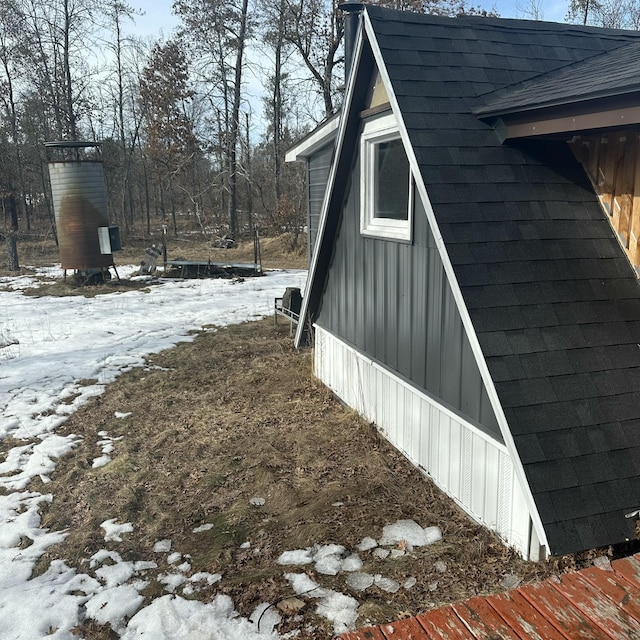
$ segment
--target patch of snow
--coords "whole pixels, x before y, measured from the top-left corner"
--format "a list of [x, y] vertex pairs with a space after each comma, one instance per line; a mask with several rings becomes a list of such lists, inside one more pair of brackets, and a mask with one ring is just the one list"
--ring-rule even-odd
[[388, 546], [404, 542], [414, 546], [423, 546], [431, 544], [441, 539], [442, 535], [441, 531], [438, 526], [423, 528], [413, 520], [408, 519], [399, 521], [390, 525], [386, 525], [383, 529], [383, 535], [379, 542], [382, 545]]
[[303, 565], [313, 563], [314, 552], [314, 548], [308, 548], [306, 549], [301, 549], [283, 552], [278, 558], [277, 562], [282, 565]]
[[167, 558], [167, 562], [170, 564], [174, 564], [180, 561], [182, 557], [182, 554], [178, 552], [174, 552], [169, 554]]
[[274, 640], [277, 635], [259, 631], [254, 624], [237, 615], [231, 597], [224, 595], [217, 595], [212, 602], [206, 604], [198, 601], [184, 599], [176, 596], [167, 595], [156, 599], [148, 606], [141, 610], [130, 620], [126, 630], [121, 636], [122, 640], [136, 640], [142, 638], [148, 638], [154, 640], [180, 640], [208, 638], [218, 638], [226, 640]]
[[181, 585], [187, 580], [186, 576], [180, 573], [171, 573], [167, 574], [162, 574], [158, 575], [157, 580], [161, 583], [165, 585], [165, 590], [172, 593]]
[[358, 601], [351, 597], [338, 592], [332, 592], [317, 603], [316, 613], [330, 620], [333, 624], [334, 633], [337, 635], [354, 628], [358, 615]]
[[107, 465], [113, 459], [108, 455], [102, 455], [102, 456], [95, 458], [92, 463], [92, 468], [96, 469]]
[[517, 575], [513, 574], [506, 574], [500, 584], [502, 588], [506, 590], [510, 590], [514, 589], [520, 585], [521, 579]]
[[363, 563], [361, 559], [358, 554], [354, 553], [345, 558], [342, 564], [342, 571], [350, 572], [359, 571], [363, 567]]
[[297, 574], [289, 573], [284, 576], [290, 583], [295, 593], [301, 596], [317, 599], [316, 613], [329, 620], [333, 623], [334, 631], [336, 635], [353, 628], [358, 615], [357, 611], [359, 604], [357, 600], [342, 593], [321, 587], [305, 574]]
[[403, 588], [408, 590], [409, 589], [413, 588], [417, 583], [417, 579], [414, 577], [408, 577], [403, 584]]
[[57, 638], [72, 638], [71, 629], [80, 622], [80, 611], [86, 600], [101, 589], [98, 581], [86, 575], [78, 574], [61, 560], [53, 560], [45, 573], [32, 578], [31, 573], [33, 562], [28, 563], [20, 560], [10, 564], [9, 556], [3, 551], [0, 555], [0, 559], [3, 569], [0, 573], [0, 590], [3, 604], [0, 608], [0, 630], [3, 638], [43, 638], [50, 637], [50, 629], [56, 629]]
[[374, 582], [377, 587], [384, 591], [391, 593], [395, 593], [400, 589], [400, 584], [394, 580], [390, 578], [377, 574], [374, 578]]
[[199, 533], [204, 532], [210, 530], [215, 526], [211, 523], [207, 523], [196, 527], [191, 531], [194, 533]]
[[254, 497], [249, 500], [249, 501], [252, 506], [264, 506], [266, 502], [267, 501], [263, 498], [259, 497]]
[[345, 547], [341, 545], [333, 544], [326, 544], [328, 545], [323, 545], [316, 549], [313, 558], [314, 561], [318, 561], [324, 557], [332, 555], [340, 556], [345, 553]]
[[319, 573], [327, 575], [337, 575], [342, 568], [342, 559], [337, 555], [325, 555], [315, 562], [314, 568]]
[[121, 535], [127, 533], [132, 532], [134, 528], [132, 523], [117, 523], [116, 518], [105, 521], [99, 526], [105, 530], [104, 540], [108, 542], [109, 541], [121, 542], [122, 538]]
[[116, 411], [113, 416], [119, 419], [123, 419], [131, 416], [132, 414], [132, 412], [122, 412]]
[[325, 596], [330, 591], [322, 587], [314, 581], [306, 574], [287, 573], [284, 576], [290, 583], [296, 595], [306, 595], [312, 598], [320, 598]]
[[[22, 491], [29, 485], [32, 480], [38, 477], [45, 483], [50, 482], [50, 476], [56, 466], [55, 459], [59, 458], [73, 450], [81, 440], [74, 435], [65, 437], [53, 434], [49, 434], [41, 438], [41, 443], [15, 447], [9, 450], [4, 462], [0, 463], [0, 487], [8, 491]], [[33, 434], [18, 435], [14, 432], [12, 437], [17, 438], [23, 437], [31, 438]], [[3, 435], [0, 431], [0, 440]], [[60, 423], [64, 422], [63, 418]]]
[[171, 549], [172, 544], [170, 539], [165, 539], [158, 541], [154, 544], [153, 551], [157, 553], [168, 553]]
[[136, 573], [132, 562], [119, 562], [112, 565], [104, 565], [96, 570], [95, 574], [100, 580], [104, 582], [107, 587], [112, 587], [124, 584], [126, 582]]
[[118, 552], [103, 549], [93, 554], [89, 559], [89, 565], [92, 569], [99, 564], [102, 564], [105, 560], [110, 559], [115, 563], [122, 562], [122, 558]]
[[264, 633], [273, 634], [274, 628], [282, 619], [276, 608], [269, 603], [260, 603], [249, 617], [249, 621], [255, 624], [259, 632]]
[[603, 570], [610, 571], [612, 570], [610, 559], [606, 556], [597, 556], [593, 561], [593, 565]]
[[205, 582], [210, 585], [214, 584], [218, 582], [222, 579], [222, 575], [219, 573], [213, 574], [206, 572], [198, 572], [189, 577], [188, 580], [191, 582]]
[[86, 616], [102, 625], [109, 624], [114, 631], [123, 631], [125, 627], [124, 619], [133, 615], [143, 603], [144, 599], [132, 585], [119, 585], [121, 586], [109, 587], [102, 590], [87, 601], [85, 605]]
[[369, 537], [365, 537], [357, 546], [356, 544], [356, 549], [363, 552], [376, 548], [378, 544], [375, 539]]
[[370, 587], [374, 584], [374, 576], [367, 573], [356, 572], [348, 575], [346, 579], [346, 583], [352, 590], [357, 591], [361, 591], [365, 590]]
[[387, 549], [380, 548], [376, 548], [373, 552], [373, 556], [381, 560], [385, 559], [390, 555], [390, 551]]

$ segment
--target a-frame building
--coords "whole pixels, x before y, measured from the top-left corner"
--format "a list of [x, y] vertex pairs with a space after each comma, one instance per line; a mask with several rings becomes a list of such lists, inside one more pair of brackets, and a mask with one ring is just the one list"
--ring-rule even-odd
[[[635, 196], [621, 185], [633, 182], [640, 129], [640, 85], [633, 91], [619, 78], [603, 94], [597, 71], [587, 72], [582, 65], [602, 71], [608, 56], [622, 61], [624, 46], [640, 47], [640, 34], [542, 22], [469, 17], [445, 18], [364, 6], [328, 173], [297, 337], [298, 345], [313, 336], [316, 373], [337, 395], [378, 426], [379, 430], [474, 518], [497, 532], [503, 540], [531, 559], [618, 543], [633, 538], [640, 503], [640, 291], [627, 246], [621, 246], [616, 235], [624, 214], [631, 245]], [[617, 142], [617, 172], [634, 160], [625, 180], [587, 175], [589, 170], [607, 174], [606, 153], [593, 150], [605, 149], [605, 137]], [[321, 131], [292, 155], [313, 161], [313, 145], [327, 156], [327, 138]], [[618, 227], [612, 227], [602, 206], [608, 197], [612, 209], [632, 198], [626, 214], [618, 212]], [[617, 121], [615, 103], [624, 87], [623, 120]], [[609, 113], [609, 121], [578, 118]]]

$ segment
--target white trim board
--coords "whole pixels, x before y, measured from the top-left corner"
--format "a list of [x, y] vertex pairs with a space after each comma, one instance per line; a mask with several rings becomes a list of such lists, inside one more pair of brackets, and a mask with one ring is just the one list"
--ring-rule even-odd
[[508, 544], [513, 546], [526, 558], [537, 560], [537, 549], [530, 551], [531, 515], [507, 448], [450, 410], [316, 324], [314, 369], [317, 376], [342, 400], [366, 419], [376, 424], [381, 433], [404, 455], [475, 520], [495, 532]]
[[288, 150], [285, 155], [285, 162], [301, 161], [306, 159], [314, 153], [335, 139], [340, 120], [339, 115], [335, 115], [322, 123], [309, 134]]

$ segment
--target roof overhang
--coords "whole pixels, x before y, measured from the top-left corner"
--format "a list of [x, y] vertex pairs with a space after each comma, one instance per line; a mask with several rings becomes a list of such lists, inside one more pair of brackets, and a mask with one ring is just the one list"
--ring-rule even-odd
[[589, 101], [536, 109], [525, 109], [502, 113], [495, 113], [488, 115], [479, 114], [479, 118], [491, 122], [503, 139], [511, 139], [541, 136], [549, 136], [566, 134], [570, 136], [585, 131], [602, 130], [640, 125], [640, 93], [619, 98], [610, 97], [605, 100]]
[[338, 112], [321, 123], [287, 151], [285, 158], [285, 162], [301, 161], [305, 160], [319, 150], [335, 140], [340, 120]]

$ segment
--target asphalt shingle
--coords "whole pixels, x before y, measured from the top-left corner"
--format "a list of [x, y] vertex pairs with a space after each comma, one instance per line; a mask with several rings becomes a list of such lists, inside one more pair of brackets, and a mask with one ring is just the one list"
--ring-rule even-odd
[[[444, 244], [522, 462], [553, 553], [561, 553], [622, 541], [630, 529], [623, 512], [637, 503], [640, 478], [640, 287], [582, 168], [562, 139], [505, 141], [472, 111], [480, 105], [506, 109], [522, 103], [584, 96], [595, 89], [596, 72], [621, 64], [616, 77], [609, 77], [600, 88], [613, 92], [637, 76], [628, 51], [640, 57], [639, 34], [549, 23], [467, 17], [452, 19], [368, 7], [367, 10], [422, 176]], [[583, 69], [584, 77], [577, 77], [574, 69]]]

